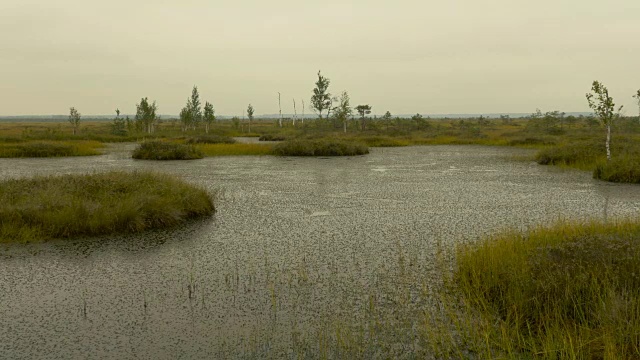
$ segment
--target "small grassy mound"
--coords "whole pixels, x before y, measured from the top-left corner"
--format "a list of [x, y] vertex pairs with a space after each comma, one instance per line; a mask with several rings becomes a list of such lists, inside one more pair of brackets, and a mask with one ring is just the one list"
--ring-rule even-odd
[[140, 144], [134, 151], [132, 155], [133, 159], [158, 160], [182, 160], [201, 159], [204, 155], [196, 146], [159, 141], [148, 141]]
[[278, 155], [287, 156], [348, 156], [369, 154], [369, 150], [367, 146], [358, 142], [350, 142], [339, 140], [319, 139], [321, 140], [291, 140], [280, 143], [274, 147], [274, 153]]
[[593, 174], [593, 178], [611, 182], [640, 184], [640, 158], [636, 157], [617, 157], [608, 162], [602, 161], [597, 164]]
[[6, 143], [0, 145], [0, 157], [11, 158], [47, 157], [83, 156], [99, 155], [100, 153], [97, 149], [103, 146], [101, 143], [93, 141], [67, 141], [63, 142], [55, 141], [29, 141], [25, 142]]
[[192, 137], [187, 139], [185, 142], [188, 144], [233, 144], [237, 141], [230, 137], [221, 135], [204, 135], [202, 136]]
[[266, 144], [256, 144], [236, 143], [234, 144], [206, 144], [197, 146], [198, 150], [208, 157], [221, 156], [239, 156], [262, 155], [273, 155], [273, 146]]
[[273, 134], [264, 134], [259, 137], [259, 141], [283, 141], [287, 140], [287, 137], [283, 135]]
[[170, 227], [195, 217], [210, 215], [215, 211], [213, 201], [207, 192], [168, 175], [142, 172], [129, 173], [123, 172], [110, 172], [101, 174], [52, 176], [27, 179], [7, 180], [0, 182], [0, 242], [24, 242], [55, 238], [63, 238], [143, 231], [148, 229]]
[[597, 359], [640, 359], [640, 222], [622, 222], [615, 224], [561, 224], [549, 229], [537, 229], [523, 235], [510, 234], [483, 241], [478, 244], [458, 247], [457, 266], [452, 278], [452, 288], [468, 307], [454, 316], [467, 318], [464, 334], [468, 336], [467, 343], [475, 345], [484, 358]]

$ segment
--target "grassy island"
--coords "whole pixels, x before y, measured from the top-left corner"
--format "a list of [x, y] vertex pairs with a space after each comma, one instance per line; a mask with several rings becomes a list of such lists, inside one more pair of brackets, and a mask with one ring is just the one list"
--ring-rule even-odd
[[319, 140], [291, 140], [282, 142], [274, 147], [274, 152], [276, 155], [289, 156], [346, 156], [363, 155], [369, 153], [369, 147], [359, 142], [339, 140], [335, 139], [321, 139]]
[[101, 235], [115, 233], [130, 233], [139, 232], [149, 229], [171, 227], [190, 219], [212, 214], [215, 210], [212, 198], [205, 190], [195, 187], [169, 175], [143, 172], [110, 172], [101, 174], [50, 176], [21, 179], [5, 180], [0, 182], [0, 242], [25, 242], [59, 238]]
[[189, 145], [162, 141], [147, 141], [140, 144], [134, 151], [132, 155], [133, 159], [154, 160], [185, 160], [200, 159], [204, 157], [203, 153], [193, 145]]
[[185, 142], [188, 144], [234, 144], [237, 142], [232, 137], [220, 135], [203, 135], [187, 138]]

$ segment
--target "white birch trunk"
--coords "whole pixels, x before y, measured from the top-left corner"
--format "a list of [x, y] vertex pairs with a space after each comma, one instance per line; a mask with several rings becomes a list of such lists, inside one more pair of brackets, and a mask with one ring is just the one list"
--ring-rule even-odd
[[292, 124], [295, 128], [295, 123], [297, 116], [297, 112], [295, 99], [293, 99], [294, 113], [294, 117], [293, 119]]
[[611, 137], [611, 123], [607, 124], [607, 131], [606, 146], [607, 160], [610, 161], [611, 159], [610, 143]]
[[279, 98], [279, 112], [280, 116], [279, 123], [279, 127], [281, 127], [283, 126], [282, 122], [282, 118], [281, 101], [281, 95], [282, 94], [278, 93], [279, 97], [278, 100]]

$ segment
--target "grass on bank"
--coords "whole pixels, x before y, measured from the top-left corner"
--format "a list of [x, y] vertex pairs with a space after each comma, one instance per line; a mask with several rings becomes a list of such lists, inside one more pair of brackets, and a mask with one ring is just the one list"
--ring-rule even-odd
[[133, 151], [132, 156], [134, 159], [155, 160], [185, 160], [200, 159], [204, 157], [204, 154], [199, 149], [192, 145], [181, 144], [177, 143], [160, 141], [147, 141], [142, 143]]
[[96, 141], [16, 141], [14, 142], [0, 143], [0, 157], [5, 158], [22, 158], [45, 157], [85, 156], [100, 155], [99, 149], [104, 145]]
[[215, 211], [213, 200], [205, 190], [195, 187], [169, 175], [144, 172], [109, 172], [101, 174], [50, 176], [21, 179], [7, 180], [0, 182], [0, 242], [25, 242], [59, 238], [101, 235], [115, 233], [139, 232], [149, 229], [171, 227], [192, 218], [209, 215]]
[[321, 139], [319, 140], [289, 140], [276, 145], [274, 148], [274, 154], [284, 156], [351, 156], [368, 154], [369, 150], [366, 145], [358, 142], [350, 141], [327, 139]]
[[593, 171], [593, 177], [605, 181], [627, 183], [640, 183], [640, 144], [637, 139], [626, 137], [615, 138], [611, 146], [612, 160], [607, 162], [605, 142], [598, 138], [585, 139], [549, 147], [540, 150], [536, 156], [536, 161], [542, 165], [557, 165]]
[[597, 164], [593, 174], [594, 178], [610, 182], [640, 184], [640, 157], [636, 156], [619, 156], [608, 162], [606, 161], [601, 161]]
[[441, 334], [437, 342], [432, 340], [433, 347], [442, 355], [460, 354], [460, 348], [466, 348], [481, 358], [538, 359], [640, 359], [640, 223], [628, 221], [616, 223], [560, 224], [550, 228], [539, 228], [524, 234], [508, 234], [487, 239], [476, 244], [460, 246], [457, 251], [457, 263], [450, 281], [450, 293], [445, 299], [444, 303], [461, 305], [449, 308], [449, 320], [454, 323], [456, 336]]

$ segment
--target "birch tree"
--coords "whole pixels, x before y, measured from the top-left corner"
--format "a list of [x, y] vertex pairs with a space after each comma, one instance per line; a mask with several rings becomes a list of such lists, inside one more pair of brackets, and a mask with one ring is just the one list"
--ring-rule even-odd
[[251, 131], [251, 124], [254, 117], [254, 109], [252, 105], [250, 104], [249, 103], [247, 110], [247, 115], [249, 124], [248, 129], [249, 134]]
[[70, 110], [70, 114], [68, 120], [69, 122], [72, 126], [73, 131], [73, 135], [76, 135], [79, 128], [80, 123], [81, 119], [81, 114], [74, 108], [76, 107], [71, 107]]
[[[332, 99], [331, 94], [327, 91], [331, 81], [327, 78], [321, 75], [320, 70], [317, 75], [318, 75], [318, 80], [315, 84], [316, 86], [313, 90], [313, 94], [311, 98], [311, 108], [319, 114], [319, 118], [322, 119], [322, 115], [325, 110], [330, 111], [332, 103]], [[330, 115], [327, 113], [327, 117]]]
[[215, 111], [212, 104], [208, 102], [206, 102], [204, 107], [203, 118], [205, 125], [205, 131], [208, 135], [209, 131], [210, 127], [211, 127], [215, 120]]
[[611, 152], [610, 148], [611, 136], [611, 127], [613, 120], [617, 117], [619, 112], [623, 108], [620, 106], [617, 113], [615, 113], [615, 104], [606, 87], [598, 81], [594, 81], [592, 84], [591, 93], [587, 93], [586, 96], [589, 106], [594, 112], [601, 122], [606, 128], [606, 150], [607, 160], [611, 161]]
[[195, 85], [192, 90], [192, 94], [190, 100], [191, 108], [189, 109], [191, 113], [191, 127], [194, 131], [202, 120], [202, 112], [200, 99], [198, 89]]
[[137, 128], [146, 132], [150, 135], [153, 131], [153, 128], [157, 119], [157, 106], [155, 101], [150, 104], [147, 97], [141, 99], [140, 103], [136, 105], [136, 112], [135, 119]]
[[339, 99], [339, 104], [334, 110], [334, 115], [337, 120], [343, 123], [343, 127], [345, 134], [347, 131], [347, 124], [349, 119], [352, 115], [353, 111], [350, 105], [350, 98], [347, 92], [343, 91]]

